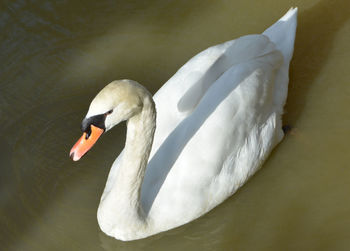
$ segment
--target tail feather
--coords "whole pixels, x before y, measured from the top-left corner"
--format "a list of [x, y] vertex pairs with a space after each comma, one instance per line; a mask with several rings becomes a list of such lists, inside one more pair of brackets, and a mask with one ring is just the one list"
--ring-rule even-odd
[[288, 64], [288, 66], [293, 54], [295, 35], [297, 23], [297, 16], [298, 8], [291, 8], [287, 13], [274, 24], [264, 31], [263, 34], [269, 37], [270, 40], [276, 44], [277, 49], [281, 51], [284, 57], [285, 61], [284, 62]]
[[[275, 79], [276, 87], [275, 85], [274, 103], [277, 111], [280, 115], [283, 114], [283, 108], [285, 104], [287, 98], [289, 77], [289, 65], [293, 55], [294, 47], [295, 36], [297, 23], [297, 8], [291, 8], [283, 17], [270, 27], [262, 33], [265, 35], [275, 44], [277, 49], [282, 52], [284, 59], [283, 63], [280, 68], [276, 75]], [[280, 118], [277, 123], [279, 124], [278, 127], [282, 126]], [[281, 129], [281, 138], [283, 134]]]

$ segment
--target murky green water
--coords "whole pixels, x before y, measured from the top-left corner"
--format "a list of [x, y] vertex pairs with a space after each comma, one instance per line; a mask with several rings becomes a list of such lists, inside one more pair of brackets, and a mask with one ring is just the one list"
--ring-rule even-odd
[[[284, 0], [248, 1], [244, 0], [196, 1], [168, 1], [162, 0], [140, 1], [17, 1], [3, 1], [0, 6], [0, 250], [348, 250], [350, 246], [350, 156], [349, 152], [350, 126], [350, 2], [342, 0]], [[249, 33], [260, 33], [286, 12], [290, 6], [298, 6], [300, 11], [294, 58], [291, 67], [291, 82], [284, 121], [295, 128], [276, 149], [262, 169], [236, 194], [210, 213], [196, 221], [179, 228], [142, 240], [124, 243], [105, 236], [97, 226], [96, 211], [109, 169], [114, 159], [123, 146], [125, 127], [121, 126], [108, 133], [90, 153], [77, 164], [68, 159], [68, 152], [80, 133], [79, 126], [93, 96], [107, 83], [115, 79], [130, 78], [144, 84], [154, 93], [175, 71], [193, 55], [209, 46]]]

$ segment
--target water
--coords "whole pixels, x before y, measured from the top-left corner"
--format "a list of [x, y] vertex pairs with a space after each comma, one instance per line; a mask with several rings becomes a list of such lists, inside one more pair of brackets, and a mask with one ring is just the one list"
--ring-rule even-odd
[[[350, 203], [348, 192], [350, 188], [349, 150], [350, 106], [350, 2], [339, 0], [278, 1], [208, 1], [86, 1], [82, 4], [75, 1], [27, 1], [17, 0], [0, 3], [0, 166], [0, 250], [263, 250], [347, 250], [350, 244]], [[291, 80], [284, 122], [293, 126], [293, 130], [274, 151], [262, 169], [237, 193], [210, 213], [187, 225], [143, 240], [124, 243], [108, 237], [98, 229], [96, 212], [110, 166], [123, 145], [125, 137], [125, 126], [120, 126], [105, 136], [81, 162], [73, 163], [68, 157], [69, 150], [80, 135], [79, 126], [94, 95], [106, 84], [115, 79], [128, 78], [137, 80], [154, 93], [174, 72], [192, 56], [210, 46], [248, 33], [260, 33], [286, 12], [292, 6], [298, 6], [300, 11], [294, 58], [291, 67]]]

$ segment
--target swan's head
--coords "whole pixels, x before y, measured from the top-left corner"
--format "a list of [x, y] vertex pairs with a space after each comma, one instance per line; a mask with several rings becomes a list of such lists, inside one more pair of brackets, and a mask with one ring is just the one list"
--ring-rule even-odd
[[143, 102], [145, 98], [150, 96], [147, 90], [142, 86], [136, 82], [131, 80], [117, 80], [109, 84], [100, 91], [91, 103], [87, 114], [83, 120], [81, 127], [83, 134], [70, 151], [71, 158], [75, 161], [79, 160], [95, 143], [101, 135], [119, 123], [128, 119], [140, 113], [143, 107]]

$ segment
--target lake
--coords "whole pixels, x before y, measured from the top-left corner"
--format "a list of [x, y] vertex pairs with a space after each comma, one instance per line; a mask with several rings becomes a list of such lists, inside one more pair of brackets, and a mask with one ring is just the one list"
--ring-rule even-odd
[[[350, 146], [350, 2], [342, 0], [280, 0], [248, 1], [244, 0], [190, 1], [181, 0], [119, 1], [43, 1], [5, 0], [0, 6], [0, 180], [0, 249], [5, 250], [242, 250], [348, 250], [350, 246]], [[110, 166], [123, 147], [125, 140], [125, 125], [119, 126], [104, 136], [93, 150], [79, 162], [72, 162], [68, 156], [70, 149], [80, 135], [80, 124], [92, 99], [101, 88], [114, 79], [130, 78], [143, 83], [153, 94], [191, 57], [210, 46], [248, 34], [260, 33], [280, 18], [292, 6], [300, 7], [294, 57], [291, 64], [289, 92], [283, 122], [293, 128], [275, 149], [260, 171], [232, 197], [206, 215], [184, 226], [138, 241], [122, 242], [109, 237], [100, 231], [97, 223], [96, 212]]]

